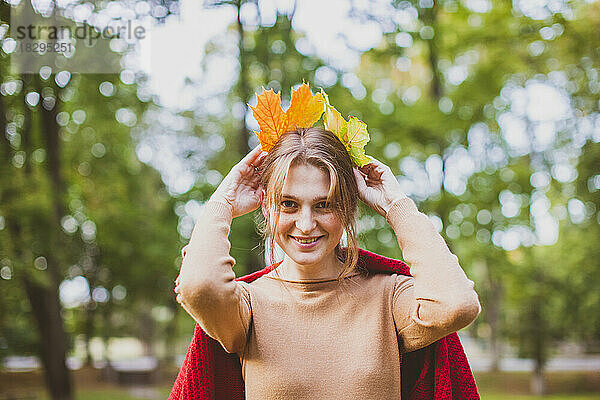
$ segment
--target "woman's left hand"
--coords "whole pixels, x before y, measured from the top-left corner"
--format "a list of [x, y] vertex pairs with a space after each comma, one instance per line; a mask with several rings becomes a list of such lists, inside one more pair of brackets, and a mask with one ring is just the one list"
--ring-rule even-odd
[[387, 213], [394, 202], [399, 199], [407, 197], [389, 166], [388, 166], [372, 157], [367, 156], [373, 161], [360, 168], [354, 167], [353, 170], [358, 185], [359, 195], [360, 199], [381, 215], [386, 217]]

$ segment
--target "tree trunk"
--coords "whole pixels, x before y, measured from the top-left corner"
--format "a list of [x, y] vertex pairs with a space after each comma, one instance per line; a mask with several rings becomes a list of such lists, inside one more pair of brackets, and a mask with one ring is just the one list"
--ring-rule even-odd
[[90, 342], [94, 334], [95, 320], [95, 316], [96, 304], [92, 299], [85, 307], [85, 321], [84, 326], [85, 348], [86, 354], [85, 365], [90, 366], [92, 365], [93, 361], [91, 350], [91, 346]]
[[530, 388], [533, 395], [539, 396], [543, 396], [545, 393], [545, 384], [544, 379], [543, 366], [539, 364], [536, 359], [536, 365], [533, 372], [531, 379]]
[[[49, 285], [45, 286], [35, 283], [28, 277], [24, 277], [23, 282], [40, 335], [40, 354], [45, 373], [45, 380], [52, 400], [73, 400], [73, 391], [70, 373], [66, 365], [67, 341], [62, 318], [60, 312], [60, 305], [58, 297], [58, 287], [52, 278]], [[52, 261], [48, 259], [48, 269]]]
[[500, 370], [501, 354], [501, 345], [500, 341], [501, 337], [500, 332], [500, 312], [502, 301], [502, 287], [500, 281], [493, 275], [488, 266], [488, 263], [484, 261], [485, 263], [490, 295], [488, 304], [486, 305], [486, 309], [488, 320], [490, 327], [490, 351], [491, 359], [490, 372], [497, 372]]
[[105, 306], [100, 312], [103, 328], [101, 336], [103, 347], [102, 359], [106, 364], [102, 371], [102, 377], [105, 381], [114, 382], [118, 379], [112, 366], [109, 348], [110, 344], [110, 336], [112, 332], [112, 324], [110, 316], [111, 314], [112, 308], [108, 303], [106, 308]]
[[[58, 297], [58, 287], [56, 279], [52, 277], [52, 273], [54, 261], [51, 257], [47, 257], [47, 281], [45, 285], [33, 279], [27, 271], [19, 276], [32, 310], [34, 319], [39, 335], [39, 346], [38, 353], [42, 362], [46, 384], [52, 400], [73, 400], [73, 390], [69, 371], [66, 365], [67, 340], [60, 310], [60, 305]], [[18, 220], [7, 217], [7, 228], [15, 243], [23, 243], [22, 229]], [[13, 253], [16, 260], [23, 261], [24, 257], [22, 249], [15, 248]], [[40, 270], [32, 273], [42, 273]]]
[[[52, 254], [47, 254], [47, 272], [35, 271], [25, 271], [19, 275], [26, 295], [31, 306], [33, 317], [39, 333], [39, 354], [44, 368], [46, 384], [52, 400], [71, 400], [73, 396], [72, 384], [69, 370], [66, 365], [67, 338], [64, 328], [61, 312], [61, 307], [58, 296], [58, 286], [60, 278], [57, 262]], [[27, 255], [23, 253], [23, 249], [29, 249], [28, 242], [24, 237], [22, 223], [17, 216], [7, 215], [7, 227], [14, 243], [19, 243], [12, 251], [14, 258], [24, 265], [31, 265], [31, 254]], [[9, 203], [13, 201], [19, 201], [20, 193], [14, 177], [10, 173], [7, 187], [3, 192], [3, 199]], [[28, 147], [31, 142], [31, 111], [27, 105], [23, 104], [26, 120], [21, 133], [25, 143]], [[6, 158], [3, 165], [8, 166], [13, 154], [4, 134], [0, 134], [3, 151], [2, 156]], [[3, 102], [0, 97], [0, 124], [3, 133], [7, 122]], [[21, 179], [28, 181], [31, 172], [31, 168], [24, 168], [24, 173]], [[44, 279], [35, 279], [33, 274], [45, 274]], [[41, 131], [52, 130], [52, 126], [43, 125]], [[60, 230], [59, 220], [55, 219], [56, 229]], [[39, 227], [33, 226], [34, 232], [39, 232]], [[25, 161], [30, 162], [29, 158]], [[60, 248], [56, 246], [51, 248]]]
[[545, 385], [543, 376], [546, 359], [546, 343], [547, 327], [543, 312], [544, 300], [542, 289], [544, 278], [542, 268], [536, 265], [536, 269], [534, 275], [536, 292], [531, 303], [532, 308], [533, 338], [533, 354], [535, 365], [531, 380], [531, 388], [534, 395], [542, 396], [545, 392]]
[[[154, 357], [155, 355], [154, 343], [156, 326], [155, 322], [150, 313], [151, 312], [141, 312], [138, 318], [139, 322], [139, 338], [143, 345], [144, 351], [144, 355]], [[151, 307], [148, 305], [148, 310]]]
[[21, 139], [21, 145], [25, 153], [25, 163], [24, 167], [25, 175], [28, 176], [31, 174], [32, 168], [31, 158], [33, 150], [32, 128], [33, 113], [31, 108], [26, 101], [26, 94], [31, 88], [31, 77], [27, 75], [22, 75], [23, 89], [20, 96], [23, 103], [23, 108], [24, 118]]
[[434, 29], [434, 37], [425, 41], [428, 48], [428, 55], [432, 76], [430, 91], [431, 95], [434, 100], [439, 100], [442, 96], [442, 92], [441, 75], [438, 66], [438, 61], [439, 59], [437, 42], [439, 34], [437, 27], [437, 2], [433, 2], [432, 8], [426, 9], [421, 9], [423, 22]]
[[0, 144], [0, 149], [2, 149], [2, 153], [0, 154], [3, 158], [3, 164], [0, 168], [2, 168], [2, 173], [6, 169], [10, 168], [11, 149], [10, 144], [6, 135], [6, 128], [7, 122], [6, 117], [6, 113], [3, 96], [0, 96]]
[[[535, 325], [536, 327], [534, 337], [534, 359], [535, 365], [531, 380], [531, 389], [533, 394], [537, 396], [541, 396], [545, 394], [544, 371], [545, 360], [544, 347], [544, 342], [543, 321], [539, 318], [535, 318], [537, 323]], [[534, 317], [539, 317], [540, 315], [539, 307], [534, 313]], [[538, 307], [541, 305], [536, 301], [537, 304], [534, 303], [533, 307]]]
[[86, 261], [82, 264], [84, 268], [85, 276], [89, 284], [89, 291], [90, 301], [84, 306], [85, 314], [85, 318], [83, 334], [85, 338], [86, 356], [85, 364], [91, 366], [93, 362], [90, 346], [91, 339], [94, 337], [96, 324], [96, 317], [98, 306], [99, 306], [93, 298], [93, 289], [98, 285], [98, 252], [97, 247], [86, 243], [85, 247]]
[[168, 305], [170, 310], [172, 314], [171, 319], [167, 324], [165, 331], [165, 354], [161, 362], [165, 365], [173, 365], [175, 362], [176, 348], [177, 318], [177, 314], [180, 309], [179, 305], [175, 300], [171, 300]]
[[[51, 183], [52, 192], [54, 233], [48, 238], [50, 249], [54, 249], [58, 252], [56, 256], [47, 255], [47, 271], [50, 275], [51, 284], [45, 288], [40, 288], [31, 282], [27, 283], [30, 301], [40, 329], [42, 345], [45, 349], [47, 359], [44, 364], [46, 376], [52, 378], [46, 381], [53, 400], [73, 399], [73, 394], [70, 373], [65, 363], [67, 348], [67, 336], [64, 327], [58, 295], [58, 288], [61, 277], [59, 263], [61, 259], [59, 239], [62, 234], [60, 222], [65, 210], [63, 201], [64, 187], [60, 171], [60, 144], [59, 131], [56, 119], [59, 98], [57, 92], [55, 105], [49, 109], [41, 107], [41, 131], [44, 136], [47, 154], [48, 168], [47, 172]], [[41, 85], [38, 77], [38, 90], [42, 94]]]
[[54, 208], [54, 215], [57, 229], [61, 235], [63, 233], [60, 230], [60, 220], [65, 213], [64, 210], [65, 209], [63, 200], [64, 186], [60, 171], [60, 146], [59, 129], [56, 120], [57, 112], [57, 108], [59, 104], [58, 92], [55, 98], [56, 104], [49, 109], [41, 107], [41, 129], [44, 135], [47, 154], [48, 170], [47, 170], [52, 186], [52, 200]]

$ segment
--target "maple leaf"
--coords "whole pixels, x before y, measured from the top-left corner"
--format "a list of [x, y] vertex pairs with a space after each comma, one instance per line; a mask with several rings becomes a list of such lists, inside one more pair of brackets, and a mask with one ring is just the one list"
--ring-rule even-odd
[[351, 116], [347, 122], [336, 109], [330, 105], [328, 96], [322, 89], [321, 93], [325, 101], [324, 124], [326, 129], [334, 133], [342, 142], [348, 151], [351, 158], [354, 163], [362, 167], [372, 161], [365, 155], [364, 147], [370, 139], [366, 124], [356, 117]]
[[260, 132], [253, 132], [258, 136], [261, 146], [264, 151], [269, 151], [277, 141], [280, 135], [288, 130], [288, 124], [287, 117], [281, 106], [281, 100], [280, 93], [274, 93], [272, 89], [266, 91], [263, 87], [263, 92], [257, 96], [257, 107], [248, 106], [252, 109], [254, 118], [258, 121]]
[[324, 99], [321, 93], [314, 95], [313, 96], [308, 84], [304, 83], [298, 89], [293, 91], [292, 93], [290, 106], [286, 113], [289, 129], [312, 127], [314, 123], [319, 120], [324, 111]]
[[345, 145], [348, 140], [344, 140], [347, 128], [347, 122], [335, 108], [330, 105], [328, 95], [321, 89], [321, 93], [325, 101], [325, 109], [323, 119], [325, 128], [335, 134]]
[[347, 124], [347, 130], [346, 134], [348, 138], [348, 143], [349, 153], [354, 163], [361, 167], [371, 162], [371, 161], [365, 154], [364, 148], [370, 139], [366, 124], [358, 118], [351, 116]]

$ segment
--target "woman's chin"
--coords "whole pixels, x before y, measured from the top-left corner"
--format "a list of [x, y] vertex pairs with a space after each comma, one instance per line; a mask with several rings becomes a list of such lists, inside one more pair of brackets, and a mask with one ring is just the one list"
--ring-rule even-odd
[[301, 266], [310, 266], [322, 263], [324, 258], [321, 253], [321, 252], [309, 254], [300, 252], [301, 251], [295, 251], [285, 252], [295, 263]]
[[317, 251], [309, 253], [303, 252], [297, 250], [293, 250], [286, 253], [289, 258], [298, 266], [307, 268], [316, 266], [321, 267], [326, 263], [329, 257], [335, 255], [333, 248], [330, 252], [325, 254], [323, 251]]

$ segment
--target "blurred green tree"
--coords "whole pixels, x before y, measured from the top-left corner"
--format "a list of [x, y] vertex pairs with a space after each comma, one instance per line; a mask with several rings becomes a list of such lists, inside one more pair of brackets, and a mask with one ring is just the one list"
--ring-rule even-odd
[[[70, 334], [84, 334], [87, 343], [94, 334], [115, 335], [111, 319], [120, 313], [125, 326], [119, 334], [133, 333], [150, 344], [156, 320], [165, 317], [152, 318], [153, 307], [163, 305], [170, 310], [177, 310], [170, 289], [178, 267], [173, 262], [178, 255], [179, 239], [173, 234], [177, 221], [171, 199], [157, 173], [137, 159], [131, 131], [139, 123], [149, 99], [142, 99], [133, 71], [125, 70], [121, 77], [71, 74], [68, 70], [40, 71], [39, 75], [17, 75], [9, 73], [9, 55], [0, 51], [2, 95], [0, 99], [1, 154], [0, 187], [2, 222], [0, 253], [3, 283], [13, 295], [1, 300], [2, 308], [31, 309], [36, 329], [22, 338], [14, 334], [29, 323], [16, 312], [2, 314], [0, 335], [8, 353], [27, 351], [22, 345], [34, 341], [44, 367], [47, 385], [52, 399], [69, 399], [73, 397], [70, 376], [66, 364], [66, 357], [71, 344]], [[59, 288], [73, 279], [86, 283], [87, 292], [71, 305], [59, 302]], [[99, 307], [111, 310], [102, 314], [104, 324], [96, 324], [95, 312]], [[14, 300], [19, 290], [26, 294], [28, 306]], [[1, 5], [3, 24], [8, 22], [8, 6], [4, 1]], [[148, 308], [148, 299], [153, 299], [152, 307]]]
[[[576, 166], [583, 142], [595, 140], [589, 131], [585, 134], [578, 132], [577, 124], [592, 122], [598, 110], [597, 46], [591, 22], [598, 14], [597, 4], [571, 3], [549, 9], [519, 2], [393, 2], [392, 22], [385, 30], [383, 42], [364, 54], [357, 76], [366, 89], [359, 100], [351, 98], [347, 107], [369, 123], [373, 141], [366, 149], [400, 171], [399, 180], [406, 183], [412, 197], [423, 202], [420, 208], [436, 220], [465, 269], [475, 278], [483, 305], [483, 315], [473, 326], [473, 331], [490, 338], [494, 367], [498, 369], [502, 338], [510, 339], [518, 346], [520, 355], [534, 358], [536, 367], [532, 382], [535, 391], [543, 392], [543, 368], [557, 340], [566, 338], [565, 332], [574, 326], [555, 316], [569, 305], [564, 270], [548, 256], [568, 241], [560, 241], [553, 247], [543, 246], [536, 238], [550, 228], [538, 223], [534, 202], [549, 200], [556, 210], [570, 203], [578, 208], [571, 182], [557, 177], [556, 170], [566, 162]], [[535, 107], [540, 99], [511, 96], [511, 92], [532, 96], [532, 84], [554, 87], [566, 100], [573, 115], [532, 121], [522, 107]], [[377, 217], [366, 216], [363, 220], [368, 246], [399, 256], [390, 231]], [[516, 127], [506, 125], [510, 117], [524, 128], [520, 139], [526, 150], [515, 149], [514, 138], [506, 139]], [[370, 20], [388, 22], [378, 8], [359, 9], [354, 13]], [[538, 132], [549, 127], [557, 134], [549, 143], [540, 148]], [[580, 183], [595, 179], [593, 168]], [[566, 221], [561, 226], [561, 237], [572, 225]], [[595, 206], [589, 201], [586, 208], [592, 215]], [[548, 184], [538, 183], [545, 176], [550, 177]]]

